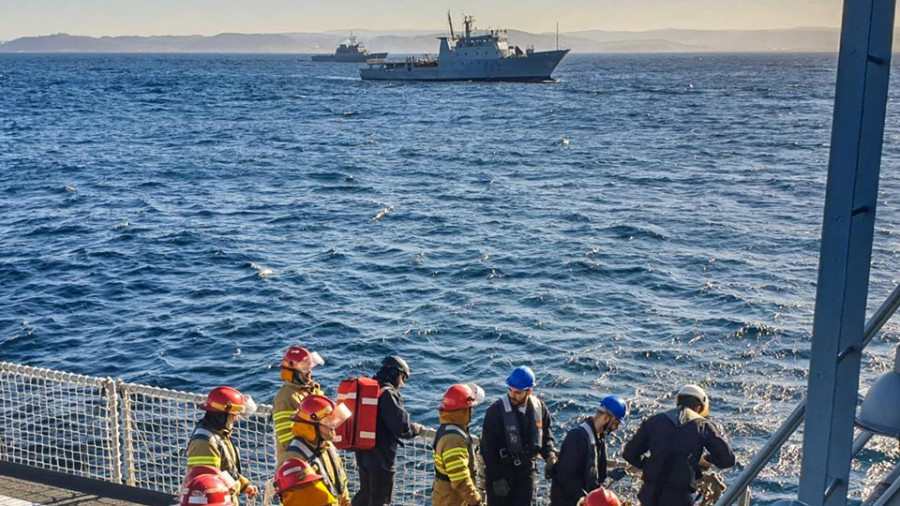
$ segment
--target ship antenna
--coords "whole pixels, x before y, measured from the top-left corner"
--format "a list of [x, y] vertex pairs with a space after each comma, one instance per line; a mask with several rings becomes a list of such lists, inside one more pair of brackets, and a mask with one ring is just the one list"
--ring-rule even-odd
[[449, 9], [447, 13], [448, 17], [448, 21], [450, 30], [451, 39], [455, 39], [455, 36], [453, 28], [451, 14], [450, 10]]
[[557, 21], [556, 26], [556, 50], [559, 50], [559, 24]]

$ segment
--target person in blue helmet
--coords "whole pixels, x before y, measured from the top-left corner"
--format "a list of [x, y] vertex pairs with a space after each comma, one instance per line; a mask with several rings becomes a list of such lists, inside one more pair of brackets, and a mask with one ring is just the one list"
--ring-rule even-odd
[[545, 470], [550, 474], [557, 461], [555, 443], [551, 429], [552, 419], [544, 403], [533, 394], [536, 382], [534, 372], [529, 367], [516, 367], [507, 379], [508, 392], [487, 409], [484, 419], [480, 450], [485, 466], [487, 506], [528, 506], [532, 504], [535, 481], [536, 461], [539, 456], [545, 460]]
[[605, 437], [619, 428], [621, 422], [627, 417], [628, 409], [627, 405], [619, 396], [611, 395], [603, 398], [597, 411], [594, 416], [583, 419], [581, 423], [567, 433], [559, 453], [559, 461], [553, 472], [551, 487], [551, 506], [576, 506], [582, 498], [592, 491], [601, 487], [607, 478], [617, 481], [626, 475], [624, 468], [617, 468], [607, 472], [607, 454]]

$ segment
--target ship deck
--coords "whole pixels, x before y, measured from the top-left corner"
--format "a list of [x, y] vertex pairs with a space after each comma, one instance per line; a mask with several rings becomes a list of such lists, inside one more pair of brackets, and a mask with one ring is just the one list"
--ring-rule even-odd
[[0, 461], [0, 506], [68, 505], [93, 506], [171, 505], [175, 502], [173, 497], [168, 495], [91, 479], [57, 473], [31, 467]]

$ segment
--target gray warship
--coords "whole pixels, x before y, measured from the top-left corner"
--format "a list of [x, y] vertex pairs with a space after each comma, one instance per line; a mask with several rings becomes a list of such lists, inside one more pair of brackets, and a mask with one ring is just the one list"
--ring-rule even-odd
[[439, 37], [440, 47], [437, 57], [432, 56], [400, 60], [372, 59], [367, 60], [368, 67], [360, 69], [360, 75], [363, 80], [457, 81], [515, 81], [538, 82], [551, 80], [551, 75], [569, 49], [536, 52], [531, 47], [523, 51], [517, 46], [510, 46], [506, 30], [490, 30], [480, 34], [474, 34], [474, 19], [471, 15], [464, 18], [464, 34], [458, 37], [454, 33], [452, 21], [448, 12], [450, 31], [449, 37]]
[[355, 37], [351, 34], [349, 41], [342, 43], [336, 50], [335, 54], [321, 54], [312, 56], [312, 61], [323, 62], [362, 63], [370, 59], [382, 59], [386, 58], [388, 53], [370, 53], [361, 42], [357, 42]]

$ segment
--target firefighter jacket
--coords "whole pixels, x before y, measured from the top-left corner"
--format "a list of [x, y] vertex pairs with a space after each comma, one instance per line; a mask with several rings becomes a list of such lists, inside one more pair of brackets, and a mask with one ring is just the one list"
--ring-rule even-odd
[[234, 500], [237, 505], [237, 495], [245, 490], [250, 484], [250, 480], [242, 475], [240, 459], [238, 452], [230, 439], [231, 430], [223, 428], [217, 431], [201, 420], [197, 425], [190, 438], [187, 450], [187, 467], [188, 471], [195, 466], [202, 465], [215, 467], [229, 474], [238, 484], [238, 489], [234, 494]]
[[341, 506], [351, 506], [347, 476], [339, 455], [335, 447], [329, 442], [323, 442], [318, 447], [304, 438], [295, 436], [290, 442], [284, 454], [284, 459], [298, 458], [308, 463], [316, 473], [323, 476], [322, 482], [332, 497], [337, 499], [335, 503]]
[[285, 460], [283, 455], [293, 436], [291, 431], [292, 425], [291, 416], [295, 413], [303, 399], [310, 394], [324, 395], [318, 383], [310, 381], [306, 384], [300, 384], [286, 380], [276, 394], [273, 403], [273, 417], [276, 440], [276, 467]]
[[511, 405], [508, 396], [505, 395], [488, 408], [485, 415], [480, 449], [485, 465], [486, 477], [489, 483], [500, 478], [520, 476], [533, 473], [535, 469], [534, 461], [539, 455], [549, 462], [555, 458], [556, 450], [554, 445], [555, 441], [551, 429], [552, 419], [544, 403], [533, 395], [529, 396], [524, 410]]
[[433, 456], [435, 468], [435, 477], [432, 495], [432, 506], [463, 506], [480, 504], [482, 498], [475, 485], [475, 457], [471, 438], [468, 432], [468, 424], [470, 416], [470, 409], [440, 412], [440, 424], [433, 443]]
[[328, 489], [323, 480], [318, 480], [312, 483], [286, 491], [281, 494], [281, 502], [282, 506], [325, 506], [340, 505], [338, 499], [334, 497]]
[[564, 440], [558, 456], [559, 460], [555, 468], [551, 486], [551, 506], [575, 506], [582, 497], [603, 485], [607, 475], [607, 456], [605, 440], [596, 434], [592, 417], [588, 417], [580, 424], [568, 432]]
[[720, 435], [712, 423], [689, 408], [678, 408], [649, 417], [644, 420], [631, 440], [625, 445], [622, 456], [630, 464], [641, 469], [644, 481], [638, 496], [643, 506], [691, 504], [694, 491], [693, 483], [702, 473], [698, 463], [704, 455], [709, 462], [720, 468], [728, 468], [734, 465], [735, 457], [729, 445]]

